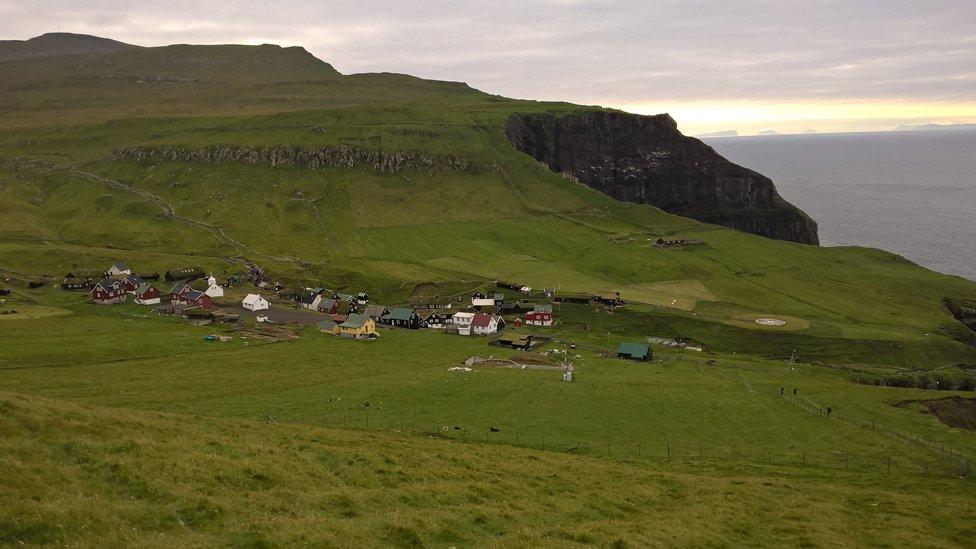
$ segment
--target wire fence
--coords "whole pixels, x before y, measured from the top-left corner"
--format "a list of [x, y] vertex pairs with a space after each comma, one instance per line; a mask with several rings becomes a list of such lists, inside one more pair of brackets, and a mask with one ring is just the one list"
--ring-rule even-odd
[[[523, 430], [518, 428], [466, 424], [428, 419], [412, 419], [380, 411], [358, 409], [354, 411], [327, 411], [294, 415], [269, 412], [262, 419], [268, 423], [283, 424], [299, 424], [350, 429], [381, 430], [412, 436], [423, 436], [447, 442], [506, 445], [571, 455], [599, 456], [633, 461], [719, 467], [757, 467], [801, 468], [805, 470], [886, 476], [896, 475], [920, 477], [970, 478], [970, 461], [954, 448], [944, 447], [946, 453], [925, 457], [916, 452], [887, 448], [858, 451], [791, 445], [786, 447], [752, 442], [746, 443], [732, 440], [718, 441], [713, 439], [665, 438], [649, 439], [617, 437], [600, 440], [575, 438], [534, 429]], [[916, 438], [897, 435], [901, 432], [883, 428], [875, 423], [874, 430], [909, 444], [920, 444]], [[837, 421], [859, 428], [869, 428], [832, 413], [828, 421]], [[813, 415], [815, 408], [799, 400], [798, 405]], [[924, 448], [933, 449], [931, 441], [925, 441]]]
[[967, 454], [950, 445], [946, 445], [943, 441], [932, 440], [907, 430], [893, 428], [873, 419], [860, 418], [844, 413], [839, 413], [827, 407], [822, 407], [810, 399], [786, 393], [782, 398], [812, 415], [822, 417], [830, 421], [836, 421], [860, 430], [868, 430], [902, 442], [920, 447], [935, 455], [951, 469], [958, 471], [959, 476], [968, 477], [970, 473], [972, 460]]

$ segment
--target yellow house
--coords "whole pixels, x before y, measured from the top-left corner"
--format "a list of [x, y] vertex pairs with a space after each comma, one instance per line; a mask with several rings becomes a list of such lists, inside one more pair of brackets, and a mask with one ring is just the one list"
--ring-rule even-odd
[[374, 320], [362, 314], [350, 314], [345, 322], [338, 325], [338, 335], [345, 337], [352, 337], [357, 339], [361, 339], [378, 336], [375, 328], [375, 324]]

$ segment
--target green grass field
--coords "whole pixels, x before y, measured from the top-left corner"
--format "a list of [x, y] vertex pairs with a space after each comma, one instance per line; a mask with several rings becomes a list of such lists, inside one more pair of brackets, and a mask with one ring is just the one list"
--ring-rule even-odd
[[[13, 293], [1, 304], [0, 350], [0, 543], [104, 545], [661, 546], [689, 545], [966, 546], [973, 540], [973, 493], [966, 460], [976, 454], [976, 437], [902, 401], [974, 393], [852, 384], [852, 378], [943, 376], [947, 389], [972, 376], [976, 350], [942, 300], [976, 298], [976, 283], [929, 271], [887, 252], [861, 248], [822, 248], [775, 241], [677, 217], [648, 206], [620, 203], [547, 170], [508, 145], [502, 125], [511, 112], [570, 112], [584, 107], [505, 99], [461, 85], [387, 74], [341, 76], [297, 50], [229, 47], [197, 51], [214, 59], [210, 73], [180, 67], [181, 48], [74, 62], [0, 64], [0, 273]], [[556, 304], [557, 327], [526, 330], [556, 338], [544, 351], [575, 341], [576, 382], [562, 383], [560, 372], [479, 367], [471, 372], [450, 371], [469, 356], [513, 356], [481, 339], [384, 329], [376, 342], [346, 341], [298, 327], [299, 340], [273, 343], [242, 339], [232, 327], [195, 327], [136, 305], [100, 307], [55, 286], [68, 270], [102, 270], [122, 259], [140, 273], [196, 264], [224, 278], [252, 260], [289, 288], [318, 285], [368, 291], [374, 302], [398, 306], [419, 293], [461, 297], [505, 279], [562, 293], [620, 291], [629, 306], [611, 311], [586, 305]], [[218, 146], [350, 147], [373, 152], [464, 159], [470, 168], [382, 172], [366, 164], [316, 169], [231, 163], [114, 161], [115, 149], [136, 146], [196, 149]], [[618, 344], [652, 337], [689, 339], [707, 349], [701, 353], [656, 347], [653, 362], [632, 363], [610, 357]], [[807, 407], [834, 409], [829, 421], [777, 396], [796, 387]], [[671, 236], [702, 241], [681, 250], [654, 248], [654, 239]], [[245, 69], [252, 63], [276, 65], [261, 80]], [[214, 331], [235, 336], [228, 344], [204, 341]], [[761, 316], [787, 320], [784, 327], [760, 327]], [[239, 285], [227, 291], [230, 302], [251, 288]], [[49, 285], [29, 290], [27, 282], [41, 279]]]

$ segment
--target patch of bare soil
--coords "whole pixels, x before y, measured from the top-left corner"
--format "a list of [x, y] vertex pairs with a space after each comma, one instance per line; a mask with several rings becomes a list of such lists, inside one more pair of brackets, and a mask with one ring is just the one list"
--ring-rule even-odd
[[905, 406], [911, 404], [919, 404], [925, 412], [933, 415], [948, 426], [976, 431], [976, 398], [967, 398], [955, 396], [936, 399], [920, 400], [910, 400], [899, 402], [895, 406]]

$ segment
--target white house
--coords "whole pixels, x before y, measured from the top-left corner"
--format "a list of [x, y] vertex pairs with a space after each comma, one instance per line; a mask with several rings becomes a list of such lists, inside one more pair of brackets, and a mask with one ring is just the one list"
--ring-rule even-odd
[[117, 262], [110, 267], [107, 271], [108, 276], [115, 276], [128, 275], [132, 274], [132, 269], [124, 262]]
[[301, 307], [311, 310], [318, 310], [319, 306], [323, 300], [322, 296], [320, 294], [311, 292], [307, 292], [301, 296]]
[[242, 301], [242, 308], [252, 311], [267, 310], [269, 309], [269, 304], [267, 300], [258, 294], [248, 294]]
[[452, 316], [453, 323], [458, 329], [459, 335], [471, 335], [471, 328], [472, 322], [475, 316], [475, 313], [467, 312], [457, 312]]
[[470, 300], [473, 307], [488, 307], [495, 306], [496, 302], [493, 297], [488, 297], [482, 298], [474, 297]]
[[487, 335], [497, 333], [499, 326], [499, 317], [485, 313], [478, 313], [473, 318], [471, 322], [471, 332], [478, 335]]
[[212, 298], [221, 297], [225, 296], [224, 295], [224, 291], [222, 287], [218, 284], [216, 278], [211, 274], [207, 281], [208, 281], [208, 288], [204, 293]]

